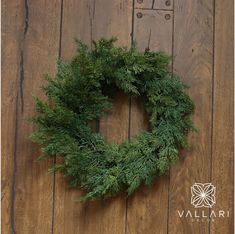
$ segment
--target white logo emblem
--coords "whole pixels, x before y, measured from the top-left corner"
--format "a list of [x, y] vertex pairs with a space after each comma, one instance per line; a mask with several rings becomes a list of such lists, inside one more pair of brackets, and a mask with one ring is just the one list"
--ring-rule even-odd
[[191, 200], [191, 204], [196, 208], [203, 207], [207, 207], [211, 208], [216, 203], [215, 198], [216, 187], [210, 183], [203, 183], [205, 184], [200, 183], [196, 183], [192, 186], [191, 187], [191, 196], [192, 194]]

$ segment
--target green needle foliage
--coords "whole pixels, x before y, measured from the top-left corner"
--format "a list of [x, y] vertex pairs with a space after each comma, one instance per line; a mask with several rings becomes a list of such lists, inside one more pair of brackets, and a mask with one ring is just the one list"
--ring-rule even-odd
[[[93, 49], [89, 49], [83, 42], [77, 41], [78, 47], [76, 56], [68, 64], [59, 60], [57, 64], [57, 73], [54, 77], [46, 76], [47, 84], [42, 88], [49, 101], [43, 101], [35, 97], [37, 115], [32, 118], [32, 122], [38, 124], [38, 130], [31, 135], [32, 140], [42, 146], [42, 155], [40, 159], [51, 157], [63, 158], [50, 171], [61, 171], [65, 177], [68, 177], [72, 186], [79, 186], [87, 192], [81, 200], [85, 201], [103, 197], [114, 196], [121, 191], [127, 191], [129, 196], [142, 184], [151, 185], [155, 178], [166, 172], [171, 164], [179, 158], [179, 149], [187, 146], [186, 136], [188, 132], [194, 129], [190, 116], [194, 109], [194, 104], [185, 91], [186, 85], [182, 83], [178, 77], [169, 71], [169, 65], [170, 57], [160, 52], [152, 52], [148, 50], [140, 53], [135, 46], [130, 48], [120, 47], [114, 47], [115, 38], [108, 40], [102, 39], [93, 43]], [[149, 115], [151, 131], [143, 131], [137, 136], [119, 145], [112, 143], [107, 144], [99, 133], [93, 131], [89, 125], [90, 121], [100, 119], [104, 113], [111, 108], [114, 95], [119, 89], [131, 97], [140, 97], [146, 110]]]

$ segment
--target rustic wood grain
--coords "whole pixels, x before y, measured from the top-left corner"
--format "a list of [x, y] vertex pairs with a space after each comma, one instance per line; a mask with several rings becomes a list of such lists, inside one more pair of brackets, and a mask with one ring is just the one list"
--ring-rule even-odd
[[[78, 234], [107, 234], [196, 233], [219, 233], [229, 234], [234, 232], [233, 213], [233, 91], [233, 0], [173, 0], [169, 4], [164, 0], [96, 0], [44, 1], [28, 0], [10, 1], [2, 0], [2, 6], [2, 166], [2, 218], [1, 222], [2, 233], [23, 234], [33, 233]], [[55, 60], [60, 54], [65, 61], [71, 59], [77, 49], [73, 39], [77, 37], [91, 46], [91, 41], [104, 37], [115, 36], [119, 38], [118, 44], [130, 46], [131, 42], [133, 2], [136, 9], [133, 13], [134, 27], [133, 39], [137, 41], [137, 46], [143, 51], [147, 46], [152, 50], [162, 50], [174, 55], [173, 68], [191, 88], [188, 92], [196, 104], [196, 111], [193, 118], [199, 133], [190, 134], [189, 141], [191, 147], [189, 151], [182, 151], [182, 159], [170, 170], [170, 182], [168, 175], [163, 177], [154, 184], [152, 188], [141, 187], [135, 194], [126, 201], [124, 193], [116, 198], [82, 204], [74, 202], [83, 194], [79, 189], [69, 189], [67, 181], [59, 174], [47, 176], [46, 171], [53, 162], [36, 163], [35, 159], [40, 153], [39, 147], [31, 143], [27, 137], [36, 129], [25, 120], [35, 113], [32, 95], [42, 96], [41, 86], [43, 82], [42, 77], [44, 73], [55, 74]], [[114, 108], [100, 120], [100, 130], [107, 141], [114, 141], [118, 143], [148, 127], [148, 119], [139, 99], [131, 99], [131, 110], [128, 97], [118, 92], [115, 99]], [[217, 219], [213, 222], [198, 222], [179, 218], [176, 210], [190, 210], [194, 213], [195, 209], [190, 203], [191, 194], [190, 187], [196, 182], [211, 182], [216, 186], [216, 204], [213, 211], [230, 210], [230, 218]], [[213, 27], [214, 25], [214, 51], [213, 48]], [[213, 25], [213, 14], [215, 18], [215, 24]]]
[[24, 21], [23, 9], [24, 9], [22, 2], [6, 1], [2, 1], [2, 74], [2, 119], [1, 117], [2, 125], [2, 135], [1, 176], [1, 208], [2, 214], [1, 227], [2, 233], [10, 233], [14, 232], [13, 208], [14, 188], [13, 190], [14, 182], [14, 177], [15, 169], [14, 165], [15, 147], [16, 123], [17, 103], [18, 93], [19, 77], [20, 51]]
[[[156, 181], [150, 189], [143, 186], [133, 195], [128, 199], [127, 228], [127, 234], [158, 233], [166, 233], [167, 231], [168, 194], [169, 177], [166, 175]], [[154, 51], [164, 51], [171, 55], [172, 49], [172, 14], [164, 11], [148, 10], [141, 10], [135, 10], [134, 19], [134, 39], [137, 43], [138, 48], [143, 50], [148, 47]], [[138, 134], [143, 129], [148, 129], [148, 119], [139, 99], [133, 99], [131, 103], [130, 133], [132, 136]], [[169, 14], [170, 18], [166, 20], [165, 15]], [[142, 18], [138, 18], [138, 14], [142, 14]]]
[[211, 233], [215, 234], [218, 233], [234, 233], [233, 216], [233, 175], [234, 162], [233, 155], [234, 151], [233, 147], [234, 141], [233, 128], [234, 130], [233, 121], [234, 112], [233, 99], [234, 92], [233, 88], [234, 86], [233, 73], [234, 66], [233, 45], [234, 40], [233, 21], [233, 1], [228, 0], [224, 1], [219, 0], [215, 2], [215, 37], [214, 41], [215, 45], [214, 52], [214, 81], [213, 130], [212, 166], [212, 182], [216, 187], [216, 205], [212, 208], [217, 212], [220, 210], [230, 211], [230, 218], [223, 218], [217, 219], [213, 222], [211, 222]]
[[62, 9], [62, 13], [61, 36], [61, 56], [63, 60], [70, 60], [75, 54], [76, 50], [76, 46], [75, 39], [79, 39], [91, 46], [92, 40], [92, 11], [94, 2], [93, 0], [83, 1], [72, 0], [70, 1], [63, 1]]
[[172, 11], [149, 10], [135, 9], [134, 14], [134, 39], [137, 43], [138, 48], [143, 51], [145, 48], [149, 47], [150, 49], [162, 51], [166, 52], [171, 55], [172, 49]]
[[153, 0], [134, 0], [134, 4], [135, 8], [141, 8], [152, 9], [153, 5]]
[[132, 18], [132, 0], [119, 0], [115, 1], [103, 0], [96, 0], [94, 7], [94, 15], [93, 13], [94, 20], [92, 25], [93, 27], [93, 40], [97, 40], [102, 37], [108, 38], [113, 36], [117, 37], [118, 41], [117, 41], [116, 45], [123, 46], [131, 46]]
[[[104, 36], [106, 38], [114, 36], [118, 37], [117, 44], [121, 45], [130, 46], [131, 42], [132, 4], [131, 0], [125, 1], [98, 1], [91, 0], [89, 1], [64, 1], [63, 8], [62, 37], [61, 43], [62, 47], [61, 54], [62, 58], [69, 59], [75, 54], [75, 46], [73, 40], [76, 37], [91, 46], [92, 40], [97, 40]], [[96, 201], [83, 204], [74, 202], [74, 200], [79, 198], [83, 193], [77, 188], [72, 190], [67, 188], [68, 184], [60, 175], [56, 175], [55, 204], [55, 212], [54, 227], [55, 233], [86, 233], [109, 233], [124, 233], [125, 229], [126, 211], [126, 206], [125, 197], [122, 195], [116, 198], [103, 201]], [[103, 118], [100, 122], [100, 131], [108, 142], [114, 141], [119, 143], [128, 138], [129, 114], [129, 99], [123, 95], [119, 94], [115, 99], [114, 106], [111, 112]]]
[[153, 5], [153, 9], [162, 9], [169, 10], [173, 10], [173, 1], [175, 0], [155, 0]]
[[[12, 7], [9, 11], [13, 18], [8, 18], [9, 22], [17, 25], [14, 21], [23, 14], [23, 19], [19, 18], [21, 27], [17, 30], [21, 30], [21, 35], [13, 38], [12, 46], [19, 42], [21, 46], [14, 51], [8, 51], [13, 54], [16, 53], [17, 58], [15, 60], [18, 67], [14, 66], [8, 68], [13, 70], [16, 69], [17, 74], [11, 73], [14, 77], [8, 77], [9, 81], [13, 80], [12, 89], [14, 86], [14, 79], [17, 79], [17, 83], [18, 87], [11, 91], [13, 95], [12, 97], [8, 96], [6, 100], [13, 102], [16, 91], [17, 93], [16, 111], [10, 114], [15, 115], [16, 123], [12, 126], [16, 128], [15, 141], [10, 141], [11, 144], [15, 144], [15, 154], [13, 162], [14, 164], [14, 178], [12, 204], [12, 233], [50, 233], [52, 226], [53, 183], [53, 176], [46, 174], [50, 162], [44, 162], [39, 164], [35, 163], [35, 159], [40, 155], [39, 148], [29, 140], [29, 135], [36, 128], [27, 122], [27, 118], [31, 117], [35, 114], [32, 94], [33, 95], [41, 96], [42, 92], [40, 89], [43, 80], [42, 77], [43, 73], [52, 73], [55, 69], [55, 61], [58, 54], [59, 30], [60, 6], [59, 1], [41, 2], [43, 1], [22, 1], [17, 4], [12, 2]], [[18, 6], [20, 11], [19, 17], [16, 10]], [[11, 158], [11, 154], [6, 156]], [[15, 48], [8, 47], [10, 50]]]
[[167, 10], [173, 10], [173, 0], [135, 0], [135, 7], [138, 8], [150, 9]]
[[[95, 201], [91, 202], [86, 205], [86, 225], [84, 229], [85, 233], [104, 233], [108, 234], [111, 233], [118, 234], [125, 233], [126, 215], [126, 203], [125, 196], [126, 195], [122, 194], [117, 197], [111, 199], [107, 199], [99, 201]], [[128, 139], [129, 117], [129, 98], [122, 93], [118, 93], [114, 100], [113, 107], [100, 121], [100, 131], [103, 136], [107, 142], [114, 142], [120, 144], [123, 140]]]
[[[180, 75], [185, 83], [191, 86], [189, 93], [196, 105], [196, 110], [193, 119], [196, 126], [199, 130], [199, 133], [190, 134], [189, 138], [190, 150], [181, 152], [182, 158], [172, 169], [170, 175], [169, 206], [169, 220], [168, 229], [169, 233], [201, 233], [206, 234], [209, 230], [209, 222], [201, 222], [193, 221], [189, 218], [179, 218], [177, 211], [186, 210], [195, 211], [195, 209], [190, 203], [191, 196], [190, 187], [196, 182], [206, 183], [210, 181], [211, 145], [212, 129], [212, 84], [213, 62], [213, 0], [202, 1], [174, 0], [174, 40], [173, 44], [174, 48], [173, 56], [174, 56], [173, 66], [176, 73]], [[197, 208], [197, 212], [202, 210]], [[209, 209], [204, 209], [206, 213]]]
[[[84, 228], [85, 222], [84, 220], [86, 216], [85, 209], [85, 205], [74, 201], [79, 199], [83, 195], [80, 189], [74, 188], [70, 188], [67, 180], [60, 174], [56, 172], [55, 179], [55, 187], [54, 210], [54, 220], [53, 225], [54, 233], [58, 234], [77, 233], [75, 234], [84, 233]], [[91, 20], [90, 16], [91, 14], [93, 1], [79, 1], [73, 0], [75, 1], [63, 1], [62, 9], [61, 28], [61, 44], [60, 55], [63, 60], [68, 61], [74, 56], [76, 51], [75, 37], [90, 45], [92, 40], [91, 33]]]
[[[107, 38], [113, 36], [118, 38], [116, 45], [129, 46], [131, 45], [132, 18], [132, 0], [123, 1], [121, 0], [117, 1], [99, 0], [95, 2], [95, 7], [93, 16], [92, 33], [93, 40], [97, 40], [103, 37]], [[86, 206], [86, 210], [87, 220], [86, 233], [95, 233], [111, 234], [109, 233], [118, 234], [125, 233], [126, 215], [126, 203], [125, 196], [122, 194], [116, 198], [92, 202]], [[111, 111], [100, 120], [100, 131], [107, 142], [112, 142], [121, 143], [123, 140], [128, 139], [129, 125], [129, 98], [122, 93], [118, 93], [114, 100], [113, 107]]]

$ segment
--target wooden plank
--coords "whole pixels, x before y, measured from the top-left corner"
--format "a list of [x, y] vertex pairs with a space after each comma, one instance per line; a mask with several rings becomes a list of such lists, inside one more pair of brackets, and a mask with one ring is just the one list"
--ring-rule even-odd
[[1, 198], [1, 208], [2, 214], [1, 227], [2, 233], [13, 233], [14, 231], [13, 211], [12, 202], [14, 195], [13, 184], [14, 186], [14, 165], [15, 145], [14, 147], [16, 130], [16, 114], [18, 86], [20, 49], [21, 44], [22, 32], [24, 21], [23, 9], [24, 9], [22, 2], [8, 1], [2, 1], [2, 90], [2, 139], [1, 176], [1, 189], [2, 193]]
[[[158, 179], [151, 188], [142, 187], [139, 191], [132, 195], [128, 200], [127, 227], [127, 233], [133, 234], [140, 233], [167, 233], [168, 192], [169, 176], [164, 176]], [[148, 47], [152, 50], [157, 51], [163, 51], [169, 54], [172, 52], [172, 13], [170, 12], [151, 10], [136, 10], [134, 16], [134, 39], [136, 40], [138, 48], [142, 50]], [[133, 98], [131, 105], [131, 119], [130, 132], [132, 136], [138, 134], [141, 129], [147, 129], [148, 125], [148, 119], [139, 100]], [[137, 17], [142, 14], [141, 18]], [[169, 13], [168, 17], [165, 16]]]
[[94, 4], [94, 13], [93, 32], [92, 37], [93, 35], [93, 40], [97, 40], [103, 37], [108, 38], [113, 36], [118, 38], [116, 45], [123, 46], [131, 46], [132, 17], [132, 0], [124, 0], [126, 1], [120, 0], [115, 1], [103, 0], [96, 0]]
[[[112, 2], [108, 0], [99, 0], [95, 2], [95, 7], [93, 17], [94, 17], [92, 34], [93, 40], [97, 40], [103, 37], [109, 37], [114, 36], [118, 38], [116, 45], [121, 45], [130, 46], [131, 44], [132, 11], [132, 0], [124, 1], [120, 0]], [[126, 202], [124, 196], [121, 195], [115, 198], [102, 201], [98, 201], [88, 204], [86, 208], [87, 221], [87, 230], [85, 233], [97, 233], [110, 234], [108, 233], [118, 234], [125, 233], [126, 211]], [[100, 120], [100, 131], [108, 142], [114, 142], [119, 143], [128, 138], [129, 124], [129, 98], [121, 93], [118, 93], [114, 101], [113, 107], [109, 114]], [[96, 225], [93, 224], [95, 221]]]
[[172, 12], [168, 12], [157, 10], [149, 10], [135, 9], [134, 16], [135, 23], [134, 26], [134, 39], [137, 43], [138, 49], [143, 50], [148, 47], [151, 49], [156, 50], [167, 52], [170, 55], [172, 51]]
[[[91, 33], [92, 33], [91, 28], [92, 22], [90, 16], [92, 11], [92, 7], [93, 1], [79, 1], [74, 0], [74, 1], [63, 1], [62, 17], [61, 40], [61, 56], [63, 60], [70, 60], [75, 55], [76, 49], [75, 38], [81, 39], [84, 42], [90, 45], [92, 40]], [[55, 176], [55, 198], [54, 205], [55, 203], [54, 224], [54, 233], [62, 234], [71, 233], [84, 233], [84, 227], [86, 212], [85, 205], [74, 201], [82, 196], [82, 192], [76, 188], [69, 188], [68, 182], [65, 179], [61, 174], [57, 173]]]
[[[55, 71], [55, 60], [58, 55], [60, 11], [60, 1], [34, 1], [26, 1], [22, 2], [21, 10], [24, 16], [23, 23], [21, 30], [23, 34], [19, 39], [21, 44], [20, 54], [17, 60], [19, 66], [17, 75], [18, 83], [18, 93], [17, 112], [15, 152], [15, 187], [14, 185], [15, 195], [12, 200], [13, 211], [12, 215], [14, 219], [14, 229], [12, 233], [51, 233], [52, 224], [53, 190], [53, 175], [46, 175], [47, 169], [51, 163], [46, 161], [39, 164], [34, 161], [40, 154], [38, 146], [29, 141], [29, 136], [36, 128], [28, 123], [26, 119], [33, 116], [35, 113], [34, 101], [31, 95], [42, 96], [41, 86], [43, 81], [42, 77], [45, 72], [52, 73]], [[11, 23], [13, 19], [9, 19]]]
[[135, 8], [153, 9], [164, 10], [173, 10], [173, 0], [135, 0]]
[[[70, 59], [74, 54], [75, 50], [72, 38], [77, 37], [90, 45], [92, 40], [97, 40], [102, 37], [118, 36], [118, 45], [123, 45], [130, 46], [131, 42], [132, 6], [132, 1], [129, 0], [124, 2], [120, 0], [114, 2], [106, 0], [93, 0], [87, 1], [64, 1], [63, 12], [62, 39], [62, 58]], [[125, 229], [125, 215], [126, 211], [125, 200], [123, 196], [119, 196], [118, 198], [91, 202], [84, 204], [73, 202], [81, 196], [81, 191], [77, 188], [73, 190], [66, 188], [66, 181], [58, 175], [56, 175], [55, 210], [55, 214], [54, 227], [55, 233], [84, 233], [88, 234], [93, 233], [124, 233]], [[119, 143], [123, 140], [128, 137], [129, 109], [129, 102], [128, 97], [118, 94], [112, 111], [100, 121], [100, 131], [108, 141], [115, 141]]]
[[[107, 233], [107, 234], [111, 233], [118, 234], [125, 233], [126, 217], [126, 203], [125, 196], [122, 194], [117, 197], [100, 201], [94, 201], [87, 204], [86, 209], [86, 222], [85, 233]], [[128, 139], [129, 117], [129, 98], [122, 93], [118, 93], [114, 100], [114, 104], [112, 110], [100, 120], [100, 133], [104, 136], [106, 141], [109, 142], [121, 143], [123, 140]]]
[[169, 10], [173, 10], [173, 1], [175, 0], [155, 0], [154, 2], [153, 9], [162, 9]]
[[70, 60], [75, 54], [76, 50], [76, 46], [75, 39], [77, 38], [81, 40], [91, 46], [92, 40], [92, 15], [94, 0], [82, 1], [73, 0], [71, 1], [64, 1], [63, 4], [62, 20], [61, 43], [61, 55], [62, 59], [66, 60]]
[[[191, 148], [187, 151], [182, 151], [182, 160], [173, 167], [170, 174], [169, 207], [169, 220], [168, 227], [169, 233], [208, 233], [209, 229], [209, 223], [200, 221], [198, 222], [189, 218], [180, 218], [176, 211], [189, 210], [194, 214], [195, 210], [200, 213], [202, 209], [196, 209], [190, 204], [191, 194], [190, 187], [196, 182], [206, 183], [210, 182], [211, 145], [212, 129], [212, 87], [213, 53], [213, 0], [204, 1], [184, 0], [175, 0], [174, 3], [174, 26], [174, 50], [173, 55], [174, 59], [173, 63], [174, 71], [181, 76], [184, 82], [191, 86], [189, 93], [196, 105], [196, 110], [193, 119], [196, 126], [199, 130], [199, 133], [190, 134], [189, 141]], [[207, 207], [204, 212], [208, 213]]]
[[220, 210], [230, 211], [230, 218], [222, 218], [218, 219], [214, 222], [211, 222], [211, 233], [234, 233], [233, 205], [233, 171], [234, 165], [233, 156], [234, 150], [233, 145], [234, 141], [233, 128], [234, 130], [233, 121], [234, 109], [233, 102], [234, 88], [233, 73], [234, 66], [233, 45], [234, 40], [233, 19], [233, 1], [228, 0], [224, 1], [219, 0], [215, 2], [215, 33], [214, 66], [214, 93], [213, 122], [213, 137], [212, 160], [212, 182], [216, 187], [216, 205], [212, 208], [217, 212]]
[[153, 0], [134, 0], [135, 8], [141, 8], [152, 9], [153, 5]]

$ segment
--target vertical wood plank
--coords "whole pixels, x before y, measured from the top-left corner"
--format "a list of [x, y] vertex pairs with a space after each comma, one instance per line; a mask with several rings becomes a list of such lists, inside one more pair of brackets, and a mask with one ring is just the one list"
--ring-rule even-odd
[[[118, 234], [125, 233], [126, 217], [126, 203], [125, 196], [122, 194], [114, 198], [98, 201], [93, 201], [86, 205], [86, 220], [87, 224], [85, 233], [102, 233], [107, 234], [111, 233]], [[123, 140], [128, 139], [129, 117], [129, 98], [122, 93], [118, 93], [114, 100], [113, 106], [111, 111], [100, 120], [100, 132], [104, 137], [107, 142], [114, 142], [120, 144]]]
[[92, 16], [93, 12], [94, 0], [90, 0], [86, 1], [84, 0], [80, 1], [74, 0], [69, 1], [63, 1], [62, 9], [62, 13], [61, 36], [61, 56], [63, 60], [68, 60], [72, 59], [75, 54], [76, 50], [76, 46], [75, 39], [77, 38], [81, 40], [91, 46], [92, 40]]
[[[116, 45], [127, 46], [131, 46], [132, 16], [132, 1], [130, 0], [123, 1], [123, 0], [114, 1], [104, 0], [96, 0], [94, 3], [93, 13], [92, 34], [92, 39], [97, 40], [103, 37], [107, 38], [114, 36], [118, 38]], [[121, 195], [115, 198], [102, 201], [96, 201], [92, 202], [86, 206], [87, 224], [85, 233], [97, 233], [110, 234], [108, 233], [118, 234], [125, 233], [126, 207], [125, 197]], [[100, 133], [104, 136], [106, 141], [119, 143], [128, 138], [129, 124], [129, 98], [125, 95], [121, 93], [118, 93], [114, 100], [113, 107], [111, 111], [100, 120]]]
[[96, 0], [94, 4], [94, 12], [93, 16], [94, 21], [92, 25], [93, 27], [93, 40], [97, 40], [103, 37], [108, 38], [113, 36], [118, 38], [116, 45], [119, 46], [131, 46], [132, 18], [132, 0], [119, 0], [115, 1], [103, 0]]
[[[205, 1], [183, 0], [175, 0], [174, 3], [174, 53], [174, 59], [173, 63], [174, 71], [182, 77], [183, 81], [191, 87], [189, 93], [196, 105], [196, 110], [193, 119], [196, 126], [199, 130], [199, 133], [190, 134], [189, 141], [191, 148], [189, 151], [182, 151], [182, 158], [172, 169], [170, 174], [169, 221], [168, 227], [169, 233], [208, 233], [209, 229], [209, 223], [193, 220], [189, 218], [180, 218], [176, 211], [189, 210], [194, 214], [195, 209], [190, 203], [191, 196], [190, 187], [196, 182], [206, 183], [210, 182], [211, 146], [212, 128], [212, 81], [213, 59], [213, 0]], [[202, 209], [197, 208], [197, 212], [200, 212]], [[204, 209], [206, 214], [209, 209]]]
[[2, 1], [2, 81], [2, 120], [2, 139], [1, 176], [1, 208], [2, 214], [1, 227], [2, 233], [14, 233], [13, 207], [14, 189], [13, 190], [14, 182], [14, 177], [15, 169], [14, 164], [15, 148], [16, 122], [17, 105], [19, 77], [20, 51], [22, 37], [23, 33], [24, 17], [24, 8], [23, 1], [6, 1]]
[[[55, 61], [58, 55], [60, 11], [60, 1], [29, 1], [25, 0], [22, 4], [21, 10], [24, 15], [23, 26], [21, 29], [23, 35], [20, 39], [21, 44], [18, 60], [19, 67], [17, 76], [18, 82], [18, 90], [16, 130], [15, 153], [15, 181], [14, 188], [15, 194], [12, 200], [14, 225], [14, 231], [11, 233], [50, 233], [52, 228], [53, 185], [53, 175], [46, 175], [50, 162], [35, 163], [35, 159], [40, 155], [39, 148], [29, 140], [29, 135], [35, 130], [35, 126], [27, 122], [27, 118], [32, 117], [35, 113], [34, 101], [32, 95], [38, 96], [42, 96], [41, 86], [43, 81], [43, 74], [47, 72], [52, 74], [55, 70]], [[13, 19], [9, 19], [11, 23]]]
[[[73, 40], [76, 37], [91, 46], [91, 41], [100, 39], [102, 37], [108, 38], [114, 36], [118, 36], [118, 45], [130, 46], [131, 42], [132, 8], [132, 0], [121, 0], [113, 2], [106, 0], [93, 0], [87, 1], [64, 1], [63, 8], [62, 41], [62, 49], [61, 54], [62, 58], [69, 59], [74, 55], [75, 47]], [[73, 189], [66, 189], [67, 184], [60, 175], [56, 175], [55, 204], [55, 216], [54, 227], [55, 233], [77, 233], [85, 234], [100, 233], [104, 234], [115, 233], [120, 234], [125, 232], [125, 219], [126, 209], [124, 195], [117, 198], [91, 202], [85, 204], [79, 203], [75, 203], [74, 200], [80, 197], [82, 193], [79, 188]], [[107, 141], [114, 141], [119, 143], [128, 137], [129, 109], [129, 99], [120, 93], [116, 98], [111, 112], [100, 121], [100, 131]]]
[[[148, 233], [148, 234], [155, 233], [167, 233], [167, 223], [168, 201], [168, 190], [169, 178], [167, 175], [159, 178], [151, 188], [147, 188], [143, 186], [134, 194], [128, 199], [127, 228], [127, 234]], [[134, 16], [134, 39], [137, 43], [137, 46], [141, 51], [148, 47], [154, 51], [163, 51], [169, 54], [172, 52], [172, 13], [170, 12], [151, 10], [144, 10], [136, 9]], [[131, 105], [131, 118], [130, 133], [132, 136], [138, 134], [143, 129], [148, 129], [148, 119], [138, 99], [133, 99]], [[142, 14], [142, 18], [137, 18], [140, 13]]]
[[[90, 45], [92, 40], [92, 18], [93, 0], [81, 1], [74, 0], [72, 1], [63, 1], [62, 11], [61, 34], [61, 49], [60, 53], [63, 60], [69, 61], [75, 54], [76, 50], [75, 37]], [[86, 213], [85, 205], [74, 201], [82, 196], [82, 192], [76, 188], [69, 188], [68, 183], [62, 175], [56, 172], [55, 179], [55, 198], [54, 205], [55, 209], [54, 214], [54, 233], [59, 234], [75, 233], [77, 234], [84, 233], [84, 228], [86, 225], [85, 219]]]
[[220, 210], [230, 211], [230, 218], [224, 218], [216, 219], [216, 221], [211, 223], [211, 233], [234, 233], [233, 205], [233, 177], [234, 175], [233, 170], [234, 166], [233, 155], [234, 151], [233, 146], [234, 141], [233, 130], [234, 129], [233, 122], [234, 109], [233, 104], [234, 87], [233, 74], [234, 65], [233, 46], [234, 41], [233, 20], [233, 1], [228, 0], [224, 1], [219, 0], [215, 2], [215, 23], [214, 66], [214, 95], [213, 118], [213, 137], [212, 160], [212, 182], [216, 187], [216, 205], [212, 208], [217, 212]]

